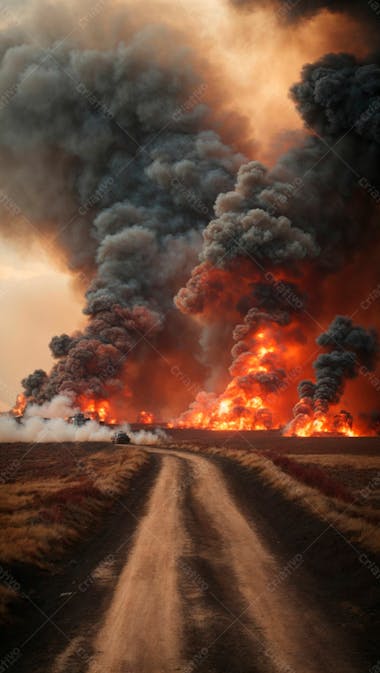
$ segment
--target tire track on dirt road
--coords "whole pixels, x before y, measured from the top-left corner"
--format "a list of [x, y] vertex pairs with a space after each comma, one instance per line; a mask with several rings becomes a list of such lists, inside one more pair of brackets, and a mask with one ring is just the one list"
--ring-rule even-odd
[[[228, 612], [231, 626], [223, 630], [223, 636], [216, 635], [214, 650], [222, 649], [222, 657], [217, 653], [212, 657], [215, 662], [217, 671], [223, 671], [223, 661], [230, 673], [241, 671], [270, 671], [276, 673], [334, 673], [338, 671], [354, 673], [349, 656], [344, 655], [344, 647], [339, 645], [336, 634], [329, 634], [324, 616], [318, 614], [313, 605], [306, 605], [286, 583], [279, 580], [283, 568], [276, 561], [252, 523], [247, 520], [237, 507], [218, 466], [213, 462], [189, 455], [187, 459], [196, 469], [197, 478], [193, 481], [191, 499], [196, 515], [196, 525], [192, 527], [192, 539], [202, 538], [201, 530], [202, 522], [208, 522], [208, 529], [213, 531], [211, 544], [202, 545], [200, 555], [209, 565], [209, 576], [223, 577], [218, 602]], [[231, 652], [225, 651], [219, 640], [228, 638], [229, 629], [239, 626]], [[240, 604], [240, 609], [229, 610], [232, 594], [235, 606]], [[246, 647], [249, 640], [251, 645], [250, 650]]]
[[95, 644], [96, 653], [88, 673], [106, 672], [111, 673], [161, 673], [165, 671], [180, 670], [183, 663], [181, 657], [181, 640], [183, 631], [181, 601], [177, 588], [178, 578], [177, 566], [185, 541], [180, 503], [182, 491], [174, 489], [174, 485], [179, 484], [182, 467], [180, 459], [165, 456], [149, 502], [149, 508], [138, 529], [134, 546], [117, 585], [113, 600]]
[[161, 454], [161, 468], [150, 495], [146, 512], [139, 524], [132, 549], [118, 580], [110, 606], [102, 621], [93, 645], [93, 656], [87, 673], [228, 673], [360, 673], [351, 663], [350, 654], [313, 605], [307, 605], [285, 581], [276, 583], [282, 569], [253, 522], [245, 517], [238, 507], [216, 461], [185, 452], [152, 448], [152, 452]]

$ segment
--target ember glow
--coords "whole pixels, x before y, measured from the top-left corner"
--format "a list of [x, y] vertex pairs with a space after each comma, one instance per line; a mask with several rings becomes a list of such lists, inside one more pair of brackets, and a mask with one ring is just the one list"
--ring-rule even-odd
[[[288, 423], [283, 422], [279, 405], [288, 387], [292, 353], [296, 363], [303, 350], [286, 343], [287, 333], [282, 323], [281, 328], [260, 328], [254, 332], [254, 325], [263, 320], [268, 321], [270, 315], [250, 309], [243, 325], [238, 325], [234, 331], [236, 344], [232, 351], [235, 359], [230, 369], [232, 380], [219, 397], [211, 393], [200, 393], [188, 411], [181, 416], [176, 424], [180, 427], [198, 427], [219, 430], [264, 430], [282, 427], [285, 435], [307, 436], [332, 434], [350, 437], [359, 436], [362, 432], [353, 429], [353, 418], [350, 412], [336, 409], [344, 390], [347, 379], [356, 377], [363, 361], [371, 368], [378, 355], [378, 342], [376, 333], [354, 325], [349, 318], [337, 317], [327, 331], [318, 338], [317, 343], [330, 352], [322, 353], [313, 364], [316, 374], [316, 381], [302, 380], [298, 387], [300, 399], [293, 409], [294, 419]], [[362, 434], [373, 434], [368, 429]], [[277, 313], [278, 323], [282, 322]]]

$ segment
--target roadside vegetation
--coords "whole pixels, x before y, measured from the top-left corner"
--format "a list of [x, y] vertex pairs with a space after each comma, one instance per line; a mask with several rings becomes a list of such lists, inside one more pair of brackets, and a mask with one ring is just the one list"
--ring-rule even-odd
[[132, 478], [150, 458], [141, 448], [112, 445], [108, 442], [91, 443], [21, 444], [1, 444], [0, 452], [0, 620], [6, 616], [8, 604], [18, 596], [19, 587], [12, 573], [12, 569], [22, 564], [47, 570], [51, 570], [70, 545], [94, 532], [103, 515], [122, 496], [127, 492]]
[[280, 492], [289, 500], [293, 501], [339, 530], [353, 543], [373, 553], [380, 553], [380, 458], [363, 456], [342, 455], [341, 453], [324, 455], [311, 454], [303, 455], [297, 452], [296, 459], [286, 454], [273, 451], [257, 452], [252, 450], [238, 449], [227, 447], [207, 447], [187, 443], [182, 446], [188, 450], [226, 458], [236, 461], [244, 467], [259, 474], [263, 481]]

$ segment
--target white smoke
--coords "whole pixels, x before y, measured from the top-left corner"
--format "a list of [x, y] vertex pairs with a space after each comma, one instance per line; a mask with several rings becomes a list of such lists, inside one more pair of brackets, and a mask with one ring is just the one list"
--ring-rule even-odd
[[163, 442], [168, 439], [167, 435], [163, 430], [158, 428], [154, 432], [150, 431], [141, 430], [136, 432], [132, 432], [129, 430], [129, 426], [123, 426], [123, 431], [126, 431], [131, 440], [132, 444], [142, 445], [146, 445], [159, 444]]
[[[65, 419], [79, 412], [78, 408], [73, 408], [71, 398], [66, 395], [58, 395], [49, 402], [39, 405], [32, 405], [28, 406], [26, 413], [21, 421], [17, 421], [13, 416], [7, 415], [0, 417], [0, 442], [31, 442], [35, 443], [64, 442], [110, 441], [116, 429], [101, 425], [95, 421], [91, 420], [80, 426], [68, 423]], [[159, 444], [166, 439], [166, 434], [161, 430], [131, 432], [129, 424], [124, 424], [116, 430], [126, 432], [130, 438], [132, 444], [143, 445]]]
[[40, 405], [34, 404], [28, 405], [25, 411], [25, 416], [29, 418], [38, 416], [39, 417], [52, 419], [53, 418], [62, 418], [64, 419], [69, 417], [76, 413], [80, 412], [79, 408], [73, 409], [73, 400], [71, 396], [67, 395], [57, 395], [51, 400]]
[[40, 416], [27, 417], [20, 422], [9, 416], [5, 416], [0, 419], [0, 441], [5, 442], [54, 442], [73, 441], [77, 442], [86, 441], [105, 441], [110, 440], [112, 433], [109, 428], [100, 425], [94, 421], [90, 421], [79, 427], [68, 423], [62, 418], [52, 418], [46, 421]]

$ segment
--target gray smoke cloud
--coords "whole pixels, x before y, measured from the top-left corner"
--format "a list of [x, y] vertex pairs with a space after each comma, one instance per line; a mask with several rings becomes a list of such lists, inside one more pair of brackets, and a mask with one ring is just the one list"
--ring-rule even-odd
[[[18, 28], [3, 32], [0, 39], [0, 178], [4, 199], [1, 229], [5, 235], [14, 235], [14, 214], [5, 205], [16, 204], [20, 222], [18, 230], [20, 238], [32, 234], [51, 240], [66, 255], [68, 267], [87, 285], [85, 312], [90, 319], [82, 334], [54, 336], [49, 346], [57, 362], [49, 376], [39, 370], [22, 381], [27, 395], [39, 403], [61, 392], [106, 397], [126, 387], [122, 375], [126, 361], [134, 356], [145, 335], [157, 346], [171, 339], [170, 333], [185, 331], [186, 320], [174, 311], [172, 297], [195, 264], [201, 241], [200, 232], [207, 223], [217, 194], [232, 187], [236, 172], [245, 158], [225, 144], [209, 122], [209, 110], [202, 100], [203, 83], [192, 64], [192, 55], [173, 31], [152, 25], [129, 35], [114, 48], [95, 49], [73, 44], [71, 39], [63, 43], [49, 42], [49, 31], [44, 35], [45, 47], [39, 47]], [[190, 329], [185, 341], [195, 344]]]
[[[218, 196], [215, 205], [216, 218], [205, 228], [201, 261], [220, 268], [232, 267], [236, 259], [247, 259], [271, 269], [283, 265], [290, 267], [296, 262], [306, 259], [315, 260], [316, 265], [335, 272], [352, 252], [378, 236], [378, 228], [373, 216], [376, 210], [376, 202], [360, 188], [363, 177], [374, 189], [378, 184], [378, 163], [380, 159], [379, 131], [380, 125], [380, 69], [378, 64], [361, 63], [353, 56], [342, 54], [329, 54], [314, 64], [305, 66], [301, 81], [292, 87], [291, 95], [306, 124], [318, 134], [310, 137], [299, 147], [292, 149], [281, 158], [273, 169], [269, 170], [257, 162], [250, 162], [240, 167], [234, 190]], [[185, 311], [197, 305], [196, 296], [199, 285], [199, 272], [195, 269], [191, 283], [178, 294], [178, 304]]]
[[228, 265], [230, 260], [240, 255], [261, 259], [267, 259], [276, 263], [289, 260], [297, 260], [317, 255], [319, 250], [311, 236], [292, 224], [289, 218], [281, 214], [277, 216], [265, 208], [265, 196], [261, 199], [262, 193], [272, 186], [264, 168], [259, 162], [251, 162], [240, 168], [234, 191], [217, 197], [215, 208], [217, 219], [209, 224], [204, 233], [204, 244], [201, 259], [216, 264]]
[[[80, 426], [68, 423], [64, 420], [74, 412], [73, 405], [74, 401], [69, 397], [59, 395], [41, 405], [30, 404], [24, 417], [17, 420], [9, 415], [3, 415], [0, 419], [0, 442], [36, 442], [41, 443], [58, 442], [111, 441], [114, 430], [91, 420]], [[153, 432], [146, 432], [142, 430], [133, 432], [128, 424], [123, 424], [120, 429], [127, 433], [130, 438], [132, 444], [141, 445], [159, 444], [168, 438], [160, 428]]]

